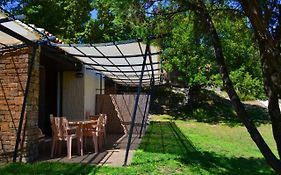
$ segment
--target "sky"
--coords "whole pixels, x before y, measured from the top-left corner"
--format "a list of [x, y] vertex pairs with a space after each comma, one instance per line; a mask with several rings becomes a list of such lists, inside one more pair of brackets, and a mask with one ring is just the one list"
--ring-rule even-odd
[[97, 17], [98, 11], [94, 9], [95, 10], [93, 10], [90, 12], [91, 16], [91, 18], [96, 19], [97, 19]]
[[3, 8], [9, 11], [9, 9], [17, 7], [17, 5], [20, 3], [16, 1], [13, 2], [11, 3], [12, 2], [7, 2], [7, 5], [6, 6], [2, 6]]

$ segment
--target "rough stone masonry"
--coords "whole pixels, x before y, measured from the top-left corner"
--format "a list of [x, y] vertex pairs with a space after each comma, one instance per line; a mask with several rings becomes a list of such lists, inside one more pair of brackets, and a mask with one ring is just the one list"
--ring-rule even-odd
[[[31, 59], [33, 50], [30, 46], [23, 48], [7, 52], [0, 53], [0, 163], [11, 162], [12, 160], [14, 150], [16, 141], [16, 137], [21, 113], [28, 75], [28, 69], [31, 63]], [[32, 73], [27, 99], [26, 108], [23, 123], [21, 138], [17, 160], [23, 162], [36, 160], [38, 153], [38, 124], [39, 102], [39, 72], [40, 46], [36, 51]]]

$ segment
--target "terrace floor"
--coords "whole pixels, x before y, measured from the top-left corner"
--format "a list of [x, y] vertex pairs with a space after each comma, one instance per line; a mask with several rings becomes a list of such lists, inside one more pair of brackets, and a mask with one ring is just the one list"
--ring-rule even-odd
[[[82, 156], [77, 155], [76, 147], [72, 147], [72, 158], [67, 160], [66, 153], [66, 144], [63, 144], [62, 153], [59, 155], [55, 155], [55, 158], [50, 158], [51, 146], [51, 141], [40, 145], [40, 150], [39, 148], [40, 156], [39, 161], [61, 162], [68, 163], [81, 163], [101, 165], [122, 166], [124, 162], [127, 143], [128, 139], [127, 135], [116, 134], [112, 135], [112, 134], [107, 136], [105, 145], [104, 145], [102, 150], [98, 153], [93, 153], [92, 150], [91, 140], [87, 141], [87, 145], [84, 150], [84, 155]], [[133, 135], [132, 142], [129, 154], [128, 160], [128, 164], [130, 164], [134, 153], [140, 143], [141, 139], [137, 135]], [[74, 141], [73, 145], [76, 145]]]

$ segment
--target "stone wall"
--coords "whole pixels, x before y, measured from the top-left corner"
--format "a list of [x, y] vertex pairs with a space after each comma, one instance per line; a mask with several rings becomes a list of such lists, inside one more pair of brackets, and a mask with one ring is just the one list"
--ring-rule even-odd
[[[16, 136], [22, 108], [24, 98], [24, 94], [28, 77], [28, 68], [30, 64], [33, 49], [27, 47], [4, 53], [0, 55], [0, 163], [11, 162], [16, 141]], [[33, 67], [32, 76], [27, 99], [25, 117], [22, 130], [22, 138], [19, 146], [18, 159], [20, 161], [32, 161], [38, 157], [38, 129], [39, 95], [39, 64], [40, 48], [37, 48]]]

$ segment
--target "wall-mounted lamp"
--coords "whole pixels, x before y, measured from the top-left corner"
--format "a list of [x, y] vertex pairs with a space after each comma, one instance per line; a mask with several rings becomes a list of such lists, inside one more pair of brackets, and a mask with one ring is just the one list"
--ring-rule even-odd
[[83, 73], [79, 72], [77, 73], [75, 73], [75, 77], [78, 78], [83, 78]]

